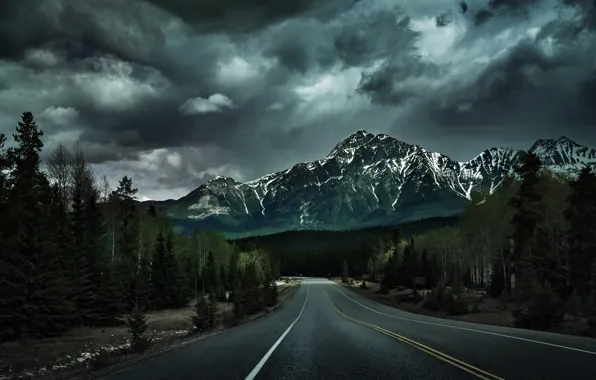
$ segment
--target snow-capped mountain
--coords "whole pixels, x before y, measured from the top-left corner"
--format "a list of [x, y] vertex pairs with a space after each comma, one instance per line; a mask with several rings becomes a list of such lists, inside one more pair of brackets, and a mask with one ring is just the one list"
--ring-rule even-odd
[[[312, 162], [300, 163], [284, 171], [267, 175], [254, 181], [242, 183], [226, 177], [217, 177], [177, 201], [151, 202], [167, 211], [178, 223], [189, 224], [194, 228], [209, 228], [231, 233], [259, 233], [304, 228], [350, 228], [400, 222], [431, 217], [452, 216], [461, 212], [475, 189], [484, 188], [491, 192], [498, 187], [506, 174], [510, 173], [524, 152], [505, 148], [494, 148], [486, 150], [468, 162], [458, 162], [438, 153], [428, 151], [419, 146], [405, 143], [384, 134], [376, 135], [360, 130], [339, 143], [325, 158]], [[545, 164], [558, 171], [577, 170], [584, 164], [596, 164], [596, 150], [590, 149], [563, 137], [557, 140], [538, 140], [529, 150], [538, 154]]]

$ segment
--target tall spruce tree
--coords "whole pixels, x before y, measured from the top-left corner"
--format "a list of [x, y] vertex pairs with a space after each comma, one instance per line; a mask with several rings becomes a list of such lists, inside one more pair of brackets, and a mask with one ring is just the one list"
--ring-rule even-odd
[[536, 154], [530, 152], [523, 155], [520, 166], [519, 164], [515, 169], [516, 174], [521, 178], [521, 183], [517, 192], [510, 200], [509, 203], [514, 209], [514, 213], [512, 217], [511, 222], [513, 229], [513, 240], [514, 242], [512, 260], [514, 265], [513, 272], [516, 277], [516, 282], [520, 291], [524, 294], [528, 292], [535, 277], [535, 254], [532, 249], [533, 238], [536, 228], [541, 217], [540, 208], [542, 197], [538, 186], [540, 179], [541, 162], [539, 158]]
[[[137, 240], [139, 232], [139, 222], [137, 212], [135, 205], [135, 200], [138, 189], [134, 187], [132, 179], [125, 175], [120, 181], [117, 189], [111, 193], [117, 205], [117, 256], [119, 277], [126, 286], [126, 303], [127, 309], [129, 312], [136, 303], [141, 303], [144, 296], [145, 285], [141, 270], [141, 261], [138, 256], [138, 244]], [[147, 306], [140, 304], [141, 308]]]
[[217, 290], [219, 285], [218, 270], [213, 251], [209, 251], [207, 259], [206, 274], [206, 288], [208, 293], [215, 293]]
[[90, 194], [85, 206], [84, 212], [86, 221], [85, 225], [87, 229], [86, 251], [90, 264], [90, 279], [95, 295], [95, 300], [92, 305], [93, 324], [100, 326], [112, 326], [120, 323], [119, 318], [123, 313], [123, 305], [122, 290], [117, 278], [116, 269], [111, 260], [111, 256], [106, 249], [108, 236], [106, 232], [106, 225], [98, 203], [99, 192], [95, 191]]
[[97, 301], [94, 286], [91, 280], [91, 267], [92, 263], [87, 253], [89, 240], [87, 234], [88, 229], [87, 220], [85, 214], [84, 193], [83, 182], [75, 176], [73, 186], [70, 217], [70, 227], [71, 235], [69, 241], [71, 242], [68, 254], [70, 258], [71, 265], [68, 269], [68, 278], [73, 291], [72, 295], [72, 299], [77, 311], [77, 322], [87, 325], [93, 325], [95, 321], [95, 317], [93, 316], [94, 306]]
[[[13, 170], [8, 180], [9, 189], [6, 195], [6, 199], [11, 211], [2, 216], [12, 222], [4, 230], [4, 251], [0, 271], [3, 285], [1, 290], [0, 319], [4, 339], [12, 339], [26, 336], [37, 337], [57, 335], [66, 330], [70, 325], [74, 310], [67, 297], [67, 284], [61, 276], [59, 262], [52, 249], [54, 222], [51, 217], [52, 194], [50, 185], [40, 169], [40, 153], [43, 147], [41, 139], [43, 132], [39, 130], [30, 112], [24, 112], [14, 135], [16, 146], [8, 150], [6, 158]], [[11, 326], [9, 331], [5, 326]]]
[[166, 254], [164, 263], [166, 275], [166, 286], [169, 302], [169, 307], [175, 308], [187, 306], [189, 299], [188, 289], [186, 285], [186, 279], [184, 275], [181, 261], [174, 251], [174, 246], [173, 233], [169, 232], [166, 238]]
[[170, 303], [166, 281], [166, 266], [165, 268], [166, 248], [165, 239], [162, 231], [159, 231], [156, 240], [152, 261], [151, 279], [152, 295], [153, 307], [158, 310], [166, 308]]
[[570, 278], [573, 286], [578, 295], [582, 297], [588, 296], [590, 292], [590, 286], [591, 264], [596, 258], [596, 175], [591, 168], [586, 167], [580, 171], [579, 176], [570, 183], [572, 191], [568, 199], [568, 208], [565, 213], [565, 215], [569, 222], [568, 242], [569, 250]]

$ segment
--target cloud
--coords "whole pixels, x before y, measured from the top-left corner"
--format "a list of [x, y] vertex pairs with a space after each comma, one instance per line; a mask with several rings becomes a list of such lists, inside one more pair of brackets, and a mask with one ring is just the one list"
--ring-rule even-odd
[[303, 0], [291, 1], [245, 0], [168, 1], [68, 0], [22, 0], [18, 2], [0, 2], [0, 132], [11, 134], [22, 111], [31, 110], [44, 130], [46, 146], [43, 157], [59, 142], [79, 143], [98, 172], [108, 175], [113, 184], [123, 174], [133, 175], [143, 196], [160, 197], [178, 196], [217, 175], [229, 175], [238, 180], [246, 180], [326, 155], [338, 141], [360, 128], [387, 134], [465, 160], [494, 144], [526, 149], [535, 139], [565, 135], [596, 147], [594, 99], [596, 92], [596, 68], [590, 52], [596, 48], [596, 13], [589, 0], [496, 1], [469, 0], [465, 13], [459, 1], [425, 0], [398, 2], [391, 0]]
[[223, 112], [225, 108], [232, 109], [230, 108], [235, 108], [233, 101], [226, 96], [221, 94], [214, 94], [206, 98], [197, 97], [195, 98], [189, 99], [180, 106], [180, 110], [183, 114], [187, 115], [208, 113], [215, 112]]
[[47, 119], [56, 124], [63, 125], [68, 125], [78, 118], [79, 112], [75, 108], [71, 107], [58, 107], [52, 106], [45, 109], [38, 117]]

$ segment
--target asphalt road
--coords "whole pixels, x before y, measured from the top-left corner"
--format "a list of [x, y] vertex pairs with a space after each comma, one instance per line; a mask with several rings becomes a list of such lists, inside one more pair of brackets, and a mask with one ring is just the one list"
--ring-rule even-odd
[[527, 379], [596, 380], [596, 340], [585, 338], [461, 322], [416, 315], [379, 304], [327, 280], [314, 278], [304, 280], [294, 297], [276, 312], [254, 322], [170, 351], [166, 353], [104, 377], [107, 380], [239, 380], [266, 380], [403, 379], [429, 380], [433, 379]]

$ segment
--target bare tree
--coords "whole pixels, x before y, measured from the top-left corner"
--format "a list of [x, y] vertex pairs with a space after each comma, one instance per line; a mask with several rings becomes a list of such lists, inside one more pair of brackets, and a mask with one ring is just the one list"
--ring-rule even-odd
[[92, 169], [87, 162], [80, 146], [77, 142], [72, 149], [72, 165], [70, 173], [70, 182], [72, 187], [79, 186], [83, 195], [84, 199], [88, 199], [95, 187], [95, 177]]
[[70, 198], [70, 178], [74, 162], [72, 152], [61, 143], [51, 152], [48, 163], [48, 174], [50, 182], [58, 187], [60, 195], [65, 202]]

